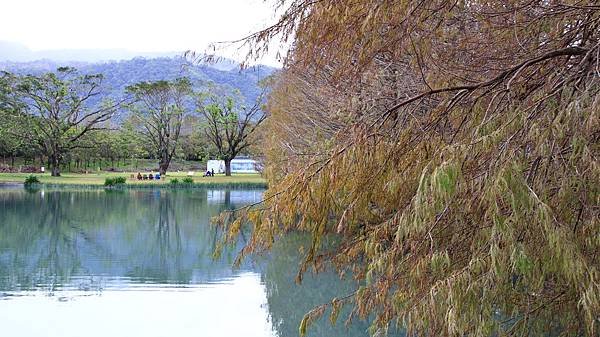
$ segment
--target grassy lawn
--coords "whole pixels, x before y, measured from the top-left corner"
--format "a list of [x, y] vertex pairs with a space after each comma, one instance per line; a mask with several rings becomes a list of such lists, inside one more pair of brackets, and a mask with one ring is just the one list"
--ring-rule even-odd
[[[162, 185], [167, 184], [173, 179], [177, 179], [181, 182], [182, 179], [188, 177], [187, 172], [169, 172], [166, 177], [161, 178], [161, 180], [145, 180], [139, 181], [130, 177], [133, 172], [120, 172], [116, 173], [108, 172], [99, 172], [86, 174], [74, 173], [64, 173], [59, 177], [51, 177], [49, 173], [41, 174], [34, 174], [41, 182], [46, 184], [83, 185], [103, 185], [106, 178], [113, 177], [126, 177], [128, 185]], [[203, 172], [195, 172], [193, 179], [195, 183], [202, 184], [259, 184], [266, 182], [259, 174], [235, 174], [230, 177], [222, 175], [217, 175], [214, 177], [202, 177]], [[25, 178], [32, 174], [24, 173], [0, 173], [0, 182], [16, 182], [20, 183], [24, 182]]]

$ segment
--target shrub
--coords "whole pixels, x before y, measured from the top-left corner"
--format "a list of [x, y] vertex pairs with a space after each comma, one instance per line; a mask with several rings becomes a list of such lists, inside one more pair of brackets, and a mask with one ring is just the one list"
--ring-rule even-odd
[[182, 182], [186, 184], [192, 184], [194, 183], [193, 178], [189, 177], [184, 177], [186, 178], [183, 178]]
[[126, 178], [124, 177], [116, 177], [114, 180], [115, 184], [125, 184], [126, 182]]
[[114, 178], [107, 178], [105, 179], [104, 186], [111, 186], [122, 185], [126, 183], [126, 178], [122, 177], [116, 177]]
[[38, 184], [40, 183], [39, 179], [35, 176], [33, 175], [29, 175], [31, 176], [26, 177], [24, 184], [27, 185]]
[[174, 185], [179, 184], [179, 180], [176, 178], [173, 179], [172, 180], [171, 178], [170, 183]]

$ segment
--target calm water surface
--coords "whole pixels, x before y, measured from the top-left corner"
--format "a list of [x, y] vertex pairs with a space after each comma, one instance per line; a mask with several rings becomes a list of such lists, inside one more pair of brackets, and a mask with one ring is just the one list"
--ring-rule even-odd
[[[300, 287], [293, 282], [299, 261], [295, 256], [302, 238], [290, 238], [278, 243], [271, 255], [249, 259], [238, 269], [231, 269], [232, 262], [246, 237], [241, 236], [237, 246], [226, 250], [219, 260], [212, 259], [212, 252], [220, 234], [210, 223], [210, 218], [227, 209], [235, 208], [261, 200], [262, 190], [128, 190], [124, 191], [45, 189], [29, 192], [21, 187], [0, 187], [0, 336], [20, 337], [139, 336], [149, 337], [206, 336], [289, 337], [298, 336], [298, 326], [304, 312], [328, 299], [348, 294], [355, 287], [331, 274], [307, 277]], [[348, 329], [341, 324], [332, 327], [325, 318], [309, 330], [308, 336], [366, 336], [367, 323], [359, 322]]]

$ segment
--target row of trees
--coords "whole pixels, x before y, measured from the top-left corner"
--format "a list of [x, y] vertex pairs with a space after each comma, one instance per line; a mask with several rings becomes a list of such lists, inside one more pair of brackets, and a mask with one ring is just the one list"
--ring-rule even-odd
[[[80, 146], [65, 153], [61, 161], [61, 170], [78, 170], [105, 169], [135, 166], [143, 162], [159, 161], [153, 146], [134, 126], [131, 119], [127, 119], [118, 126], [95, 131], [80, 140]], [[200, 117], [190, 116], [184, 120], [176, 151], [175, 158], [187, 161], [205, 161], [210, 158], [218, 158], [218, 153], [210, 141], [206, 138]], [[13, 169], [17, 170], [19, 166], [44, 166], [51, 167], [47, 156], [41, 148], [29, 144], [18, 137], [10, 135], [0, 136], [0, 157], [4, 163]], [[13, 129], [15, 133], [21, 132]]]
[[[54, 177], [60, 175], [61, 166], [66, 160], [79, 162], [86, 157], [100, 157], [113, 159], [149, 157], [158, 159], [158, 171], [165, 175], [172, 160], [177, 154], [187, 159], [198, 160], [211, 156], [225, 160], [227, 176], [231, 174], [230, 161], [242, 151], [247, 151], [256, 128], [265, 120], [260, 108], [262, 96], [250, 110], [237, 103], [242, 100], [233, 91], [212, 86], [202, 94], [194, 92], [191, 82], [185, 78], [169, 81], [141, 82], [128, 87], [121, 99], [106, 99], [102, 74], [81, 74], [72, 68], [59, 68], [57, 72], [40, 75], [17, 75], [5, 72], [0, 77], [0, 112], [3, 122], [0, 128], [0, 150], [4, 156], [45, 157]], [[118, 123], [116, 116], [120, 117], [122, 121]]]

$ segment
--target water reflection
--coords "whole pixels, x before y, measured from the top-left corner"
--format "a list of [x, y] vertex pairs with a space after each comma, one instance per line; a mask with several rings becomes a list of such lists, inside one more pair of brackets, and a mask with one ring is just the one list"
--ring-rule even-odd
[[[331, 273], [307, 278], [299, 288], [294, 282], [298, 262], [294, 256], [303, 239], [297, 236], [278, 242], [271, 256], [248, 260], [236, 271], [231, 266], [244, 238], [236, 246], [226, 249], [219, 260], [213, 260], [212, 253], [220, 234], [216, 227], [209, 225], [210, 218], [225, 210], [257, 202], [262, 198], [262, 190], [127, 190], [123, 191], [47, 189], [28, 191], [18, 188], [0, 188], [0, 325], [4, 334], [15, 336], [190, 336], [194, 335], [215, 336], [297, 337], [301, 317], [312, 307], [330, 299], [350, 292], [356, 286], [351, 282], [343, 282]], [[326, 318], [309, 329], [309, 336], [366, 336], [367, 323], [360, 322], [347, 329], [341, 323], [332, 328]], [[35, 325], [30, 322], [31, 316], [36, 316]]]
[[[317, 306], [327, 302], [336, 297], [341, 298], [355, 291], [358, 284], [350, 280], [340, 280], [336, 274], [331, 272], [325, 272], [317, 275], [305, 274], [303, 280], [300, 285], [295, 282], [295, 278], [300, 262], [298, 255], [298, 249], [304, 244], [308, 243], [308, 238], [300, 235], [292, 235], [278, 241], [275, 246], [263, 273], [263, 278], [267, 291], [268, 307], [277, 335], [283, 337], [289, 337], [298, 336], [298, 328], [305, 313]], [[329, 322], [329, 311], [315, 324], [311, 325], [305, 336], [312, 337], [326, 336], [330, 337], [355, 336], [368, 336], [367, 330], [369, 325], [366, 321], [354, 320], [352, 324], [346, 327], [343, 321], [348, 317], [349, 311], [344, 309], [334, 327]]]
[[[48, 190], [35, 193], [25, 193], [21, 190], [5, 190], [0, 195], [0, 290], [21, 290], [45, 288], [49, 290], [67, 287], [81, 287], [72, 283], [73, 276], [116, 276], [130, 278], [132, 282], [171, 283], [205, 283], [234, 276], [230, 267], [236, 248], [229, 249], [220, 261], [212, 261], [211, 254], [218, 235], [215, 227], [209, 225], [209, 218], [234, 205], [224, 202], [208, 205], [206, 196], [210, 191], [153, 190], [125, 191], [80, 191]], [[252, 190], [251, 195], [258, 200], [261, 196]], [[250, 270], [248, 266], [243, 266], [241, 272]]]
[[241, 207], [245, 205], [256, 203], [256, 202], [261, 200], [263, 192], [260, 190], [240, 190], [223, 189], [219, 190], [207, 190], [207, 200], [209, 204], [225, 204], [233, 206]]

